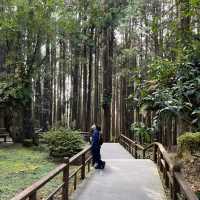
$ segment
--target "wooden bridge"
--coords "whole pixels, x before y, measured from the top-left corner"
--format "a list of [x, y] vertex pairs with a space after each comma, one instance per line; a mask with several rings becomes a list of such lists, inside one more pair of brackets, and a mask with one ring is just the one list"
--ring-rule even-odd
[[150, 160], [145, 159], [137, 160], [132, 157], [120, 144], [107, 143], [103, 145], [102, 150], [102, 154], [103, 160], [106, 160], [106, 168], [103, 170], [98, 170], [91, 174], [91, 176], [82, 183], [78, 189], [74, 194], [71, 199], [76, 200], [134, 200], [166, 200], [163, 187], [159, 177], [158, 171], [155, 164]]
[[[166, 200], [164, 189], [158, 171], [162, 174], [164, 184], [169, 189], [172, 200], [177, 200], [181, 199], [188, 200], [199, 200], [192, 191], [189, 186], [184, 180], [181, 174], [179, 166], [173, 164], [163, 146], [158, 143], [154, 143], [145, 148], [137, 144], [125, 136], [121, 135], [118, 143], [107, 143], [102, 146], [102, 154], [103, 160], [106, 160], [106, 166], [104, 170], [93, 170], [87, 177], [85, 173], [90, 171], [91, 158], [90, 151], [90, 147], [89, 147], [70, 159], [66, 159], [64, 163], [59, 166], [45, 177], [34, 184], [16, 196], [11, 200], [23, 200], [28, 199], [33, 200], [37, 200], [37, 196], [38, 190], [60, 173], [63, 173], [63, 183], [45, 199], [50, 200], [57, 199], [68, 200], [68, 199], [75, 200], [144, 200]], [[69, 167], [77, 160], [81, 161], [80, 166], [76, 170], [71, 173], [69, 171]], [[72, 180], [74, 190], [77, 190], [71, 195], [69, 195], [69, 184]], [[80, 177], [83, 181], [77, 188], [78, 178], [78, 173], [80, 172]]]

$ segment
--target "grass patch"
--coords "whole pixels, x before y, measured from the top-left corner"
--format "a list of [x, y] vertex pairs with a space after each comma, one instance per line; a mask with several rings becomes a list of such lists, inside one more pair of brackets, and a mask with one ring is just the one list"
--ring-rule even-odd
[[[34, 182], [38, 180], [44, 176], [50, 171], [55, 168], [57, 164], [52, 161], [48, 158], [48, 152], [44, 151], [44, 149], [39, 147], [40, 148], [26, 148], [19, 145], [10, 145], [12, 146], [0, 147], [0, 200], [7, 200], [16, 195], [16, 194], [32, 184]], [[43, 193], [50, 191], [58, 183], [60, 178], [57, 178], [56, 181], [49, 185]]]

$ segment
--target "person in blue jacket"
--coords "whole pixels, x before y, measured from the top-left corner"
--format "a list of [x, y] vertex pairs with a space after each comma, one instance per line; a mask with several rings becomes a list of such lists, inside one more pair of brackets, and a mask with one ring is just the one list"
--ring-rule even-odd
[[105, 162], [101, 160], [100, 150], [101, 146], [100, 141], [100, 131], [99, 133], [100, 129], [95, 125], [92, 125], [91, 130], [92, 128], [92, 141], [91, 148], [93, 159], [93, 165], [95, 165], [95, 168], [98, 169], [104, 169], [105, 165]]

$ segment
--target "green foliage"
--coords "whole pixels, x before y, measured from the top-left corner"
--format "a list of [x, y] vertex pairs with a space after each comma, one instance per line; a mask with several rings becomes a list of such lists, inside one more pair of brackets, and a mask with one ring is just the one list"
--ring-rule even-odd
[[[125, 36], [120, 45], [120, 50], [124, 55], [119, 55], [119, 64], [123, 70], [126, 66], [132, 66], [131, 80], [134, 80], [134, 90], [128, 99], [132, 101], [133, 110], [139, 108], [143, 115], [147, 110], [154, 111], [159, 125], [159, 120], [162, 118], [176, 117], [189, 126], [194, 131], [200, 131], [200, 84], [199, 80], [200, 74], [200, 45], [199, 34], [194, 24], [194, 19], [199, 18], [199, 0], [193, 0], [185, 2], [181, 2], [179, 6], [183, 10], [171, 11], [166, 11], [164, 5], [163, 9], [160, 1], [148, 3], [143, 0], [130, 0], [126, 10], [126, 15], [121, 21], [121, 25], [118, 30]], [[135, 49], [132, 55], [127, 50], [130, 46]], [[137, 23], [130, 26], [130, 19]], [[136, 58], [137, 61], [132, 64], [131, 61]], [[188, 17], [191, 17], [190, 22], [186, 22]], [[189, 26], [184, 28], [183, 24]], [[171, 6], [176, 6], [172, 2]], [[162, 15], [167, 18], [163, 19]], [[129, 27], [133, 27], [132, 31]], [[156, 10], [158, 7], [160, 11]], [[129, 44], [134, 41], [132, 45]]]
[[[173, 63], [170, 61], [163, 59], [164, 60], [156, 59], [149, 67], [148, 76], [148, 80], [143, 81], [137, 86], [140, 91], [139, 96], [134, 95], [138, 100], [136, 105], [140, 107], [142, 106], [149, 110], [157, 111], [157, 116], [177, 116], [181, 119], [189, 122], [190, 126], [196, 130], [200, 130], [200, 116], [199, 112], [200, 108], [199, 100], [200, 94], [200, 79], [199, 81], [200, 73], [200, 63], [196, 56], [194, 51], [192, 55], [188, 55], [187, 59], [191, 59], [191, 62], [187, 61], [180, 63]], [[132, 103], [135, 104], [135, 102]]]
[[[12, 145], [10, 146], [0, 147], [0, 167], [1, 171], [0, 180], [0, 200], [8, 200], [15, 196], [19, 192], [44, 176], [50, 171], [55, 168], [56, 164], [49, 160], [47, 151], [44, 151], [44, 148], [39, 147], [31, 148], [25, 148], [20, 145]], [[46, 197], [50, 194], [52, 190], [60, 184], [59, 180], [54, 181], [54, 182], [47, 186], [43, 191]]]
[[181, 155], [185, 152], [187, 152], [192, 153], [196, 151], [200, 151], [200, 132], [193, 133], [189, 132], [188, 132], [184, 134], [179, 137], [178, 138], [178, 146], [179, 154]]
[[[0, 103], [15, 103], [13, 102], [20, 104], [18, 105], [22, 105], [26, 103], [30, 98], [32, 93], [32, 89], [29, 87], [25, 87], [23, 82], [22, 82], [15, 77], [11, 75], [9, 79], [0, 79], [1, 80], [0, 85]], [[12, 77], [13, 79], [11, 80], [10, 78]]]
[[57, 39], [63, 39], [63, 33], [70, 34], [80, 30], [78, 26], [76, 28], [75, 20], [75, 16], [72, 12], [73, 10], [68, 11], [63, 0], [40, 0], [42, 1], [34, 0], [30, 1], [24, 0], [10, 0], [1, 2], [0, 23], [0, 45], [6, 53], [5, 62], [3, 68], [6, 76], [0, 76], [0, 101], [10, 103], [19, 103], [22, 105], [31, 99], [32, 95], [32, 78], [34, 78], [37, 71], [41, 69], [46, 60], [42, 55], [42, 46], [46, 45], [47, 39], [56, 42]]
[[50, 151], [50, 155], [54, 157], [70, 157], [74, 155], [79, 152], [82, 148], [84, 143], [83, 142], [82, 136], [78, 132], [68, 129], [62, 128], [58, 128], [60, 129], [53, 129], [43, 135], [43, 137], [46, 141], [48, 144], [48, 146]]
[[[10, 74], [4, 78], [0, 77], [0, 91], [1, 101], [6, 102], [14, 101], [24, 103], [32, 97], [31, 80], [36, 77], [37, 72], [43, 70], [47, 60], [45, 57], [43, 49], [46, 47], [47, 41], [51, 41], [51, 45], [63, 42], [70, 41], [73, 54], [75, 48], [82, 48], [83, 44], [90, 46], [95, 44], [94, 39], [90, 39], [89, 29], [94, 28], [100, 33], [103, 28], [113, 27], [117, 24], [122, 9], [119, 7], [112, 1], [108, 3], [108, 8], [104, 8], [101, 2], [97, 0], [83, 1], [70, 1], [68, 7], [67, 2], [60, 0], [33, 0], [29, 1], [25, 0], [11, 0], [7, 1], [3, 0], [1, 3], [0, 22], [0, 47], [6, 50], [6, 56], [4, 65], [6, 74]], [[26, 86], [28, 83], [29, 87]]]
[[173, 62], [167, 59], [156, 58], [149, 66], [149, 70], [148, 73], [150, 78], [154, 80], [156, 80], [161, 84], [166, 84], [172, 82], [174, 77], [175, 77], [176, 73], [177, 67], [176, 63]]
[[153, 33], [157, 33], [159, 30], [158, 24], [159, 20], [159, 18], [155, 16], [153, 19], [152, 26], [152, 31]]
[[134, 131], [135, 136], [143, 138], [144, 140], [145, 141], [149, 143], [151, 142], [151, 140], [153, 133], [153, 128], [150, 128], [146, 127], [144, 123], [140, 122], [136, 122], [132, 124], [131, 123], [131, 127], [130, 129], [133, 133]]

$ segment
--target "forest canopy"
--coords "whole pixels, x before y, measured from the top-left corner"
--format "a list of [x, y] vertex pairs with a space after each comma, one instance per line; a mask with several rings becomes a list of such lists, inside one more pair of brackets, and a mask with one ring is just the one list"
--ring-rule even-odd
[[[26, 138], [34, 138], [34, 128], [41, 127], [44, 131], [52, 127], [61, 125], [70, 128], [88, 131], [90, 126], [94, 123], [102, 125], [102, 131], [104, 135], [104, 141], [116, 140], [121, 132], [134, 137], [134, 130], [142, 127], [146, 130], [152, 130], [151, 139], [155, 137], [161, 142], [169, 146], [175, 145], [177, 136], [187, 131], [198, 132], [200, 127], [200, 0], [113, 0], [108, 1], [90, 0], [2, 0], [0, 6], [0, 102], [1, 128], [5, 127], [14, 141], [22, 141]], [[142, 130], [139, 139], [142, 143]]]

